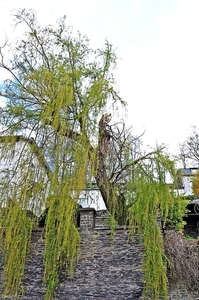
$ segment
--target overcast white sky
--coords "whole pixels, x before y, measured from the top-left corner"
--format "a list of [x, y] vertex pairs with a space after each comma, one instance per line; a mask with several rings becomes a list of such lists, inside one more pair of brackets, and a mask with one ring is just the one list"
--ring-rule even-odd
[[[186, 139], [190, 126], [196, 125], [199, 129], [199, 0], [71, 0], [42, 1], [38, 0], [0, 0], [0, 43], [5, 39], [5, 34], [12, 36], [12, 9], [21, 8], [32, 8], [36, 10], [39, 21], [42, 25], [54, 24], [57, 19], [65, 14], [68, 25], [74, 26], [74, 31], [78, 30], [89, 37], [93, 47], [103, 47], [106, 37], [117, 49], [117, 55], [121, 58], [118, 63], [118, 69], [115, 73], [120, 91], [121, 96], [128, 102], [128, 123], [133, 125], [137, 133], [145, 129], [144, 143], [153, 146], [156, 142], [159, 144], [163, 143], [169, 146], [170, 153], [177, 154], [179, 144]], [[0, 72], [0, 80], [4, 79], [4, 75]]]

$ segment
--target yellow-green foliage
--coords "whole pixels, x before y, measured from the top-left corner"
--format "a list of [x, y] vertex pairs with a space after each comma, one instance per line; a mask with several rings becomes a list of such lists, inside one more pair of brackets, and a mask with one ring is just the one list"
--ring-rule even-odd
[[[117, 58], [112, 46], [106, 41], [103, 49], [90, 49], [88, 37], [78, 34], [75, 39], [71, 34], [71, 28], [66, 26], [64, 17], [59, 20], [56, 28], [39, 26], [33, 11], [17, 10], [15, 17], [16, 24], [22, 24], [26, 31], [21, 41], [14, 42], [13, 48], [1, 49], [2, 59], [0, 65], [9, 75], [1, 89], [1, 95], [7, 99], [7, 104], [1, 112], [1, 123], [5, 130], [3, 134], [11, 136], [19, 134], [26, 137], [17, 141], [15, 137], [1, 139], [0, 160], [7, 163], [6, 170], [15, 162], [11, 173], [1, 174], [1, 227], [2, 249], [5, 255], [4, 269], [7, 282], [4, 294], [19, 295], [23, 273], [34, 220], [28, 217], [26, 211], [30, 210], [39, 215], [44, 208], [49, 207], [45, 232], [45, 267], [44, 282], [47, 288], [45, 300], [52, 300], [58, 279], [59, 270], [64, 267], [68, 274], [72, 274], [75, 260], [79, 250], [79, 234], [74, 223], [78, 197], [81, 191], [94, 177], [105, 199], [111, 215], [110, 222], [112, 230], [114, 230], [114, 217], [126, 222], [126, 215], [128, 210], [128, 221], [131, 233], [137, 230], [143, 236], [146, 251], [144, 265], [146, 285], [145, 292], [155, 299], [160, 295], [166, 297], [167, 292], [166, 268], [160, 230], [155, 220], [160, 216], [165, 224], [171, 216], [175, 223], [180, 223], [184, 208], [179, 203], [180, 199], [173, 194], [165, 184], [167, 171], [173, 176], [175, 172], [173, 164], [160, 150], [154, 158], [151, 153], [142, 157], [135, 147], [135, 154], [131, 153], [130, 143], [124, 133], [124, 128], [115, 135], [103, 136], [103, 141], [109, 145], [110, 139], [117, 139], [117, 144], [113, 156], [107, 154], [107, 148], [100, 152], [99, 133], [98, 123], [106, 107], [124, 104], [116, 91], [114, 78], [112, 72], [115, 66]], [[6, 60], [7, 50], [13, 53], [13, 59]], [[113, 164], [115, 170], [112, 175], [109, 165]], [[124, 191], [122, 200], [119, 196], [121, 187]], [[124, 138], [120, 143], [123, 131]], [[129, 179], [126, 191], [124, 189]], [[145, 159], [150, 158], [147, 164]], [[120, 169], [117, 174], [117, 165]]]
[[[143, 268], [144, 270], [144, 277], [145, 287], [144, 294], [147, 299], [157, 299], [161, 296], [166, 300], [168, 295], [167, 276], [167, 262], [165, 258], [163, 243], [163, 238], [159, 221], [162, 220], [164, 226], [168, 220], [173, 222], [176, 227], [178, 227], [182, 224], [182, 220], [187, 202], [182, 200], [179, 196], [176, 196], [166, 183], [164, 178], [162, 178], [163, 172], [159, 178], [159, 172], [163, 170], [158, 169], [156, 179], [147, 175], [151, 174], [142, 173], [139, 169], [139, 174], [133, 182], [129, 183], [129, 190], [131, 191], [129, 199], [129, 208], [128, 210], [129, 214], [128, 218], [130, 235], [133, 235], [136, 231], [140, 236], [145, 248]], [[171, 161], [168, 160], [169, 166], [164, 158], [162, 166], [166, 169], [168, 165], [168, 172], [173, 173], [171, 168]], [[158, 168], [160, 165], [160, 160], [162, 157], [158, 156]]]
[[21, 281], [23, 277], [26, 258], [27, 252], [29, 248], [33, 223], [33, 221], [28, 217], [24, 211], [22, 211], [18, 205], [15, 205], [1, 210], [0, 218], [1, 220], [1, 234], [2, 250], [5, 254], [4, 267], [4, 274], [6, 279], [6, 283], [4, 293], [6, 295], [18, 295], [19, 292], [21, 292]]
[[72, 275], [75, 261], [78, 255], [80, 238], [79, 233], [76, 227], [75, 216], [77, 208], [77, 199], [82, 188], [83, 190], [86, 171], [87, 154], [83, 152], [81, 148], [77, 147], [75, 152], [75, 156], [79, 154], [79, 159], [76, 160], [78, 163], [76, 168], [75, 168], [73, 176], [66, 175], [59, 181], [56, 172], [53, 177], [50, 192], [51, 196], [48, 200], [49, 209], [47, 219], [45, 239], [45, 268], [44, 281], [47, 285], [47, 291], [45, 297], [46, 300], [51, 299], [53, 296], [54, 290], [58, 282], [59, 271], [64, 268], [70, 276]]
[[199, 194], [199, 172], [196, 172], [196, 175], [195, 173], [192, 179], [192, 182], [193, 192], [198, 198]]
[[[30, 167], [30, 162], [33, 163], [33, 157], [32, 155], [25, 146], [25, 143], [17, 142], [15, 137], [6, 137], [1, 140], [1, 157], [0, 157], [2, 165], [1, 176], [1, 190], [0, 213], [1, 243], [1, 250], [4, 254], [4, 275], [6, 279], [4, 294], [7, 295], [17, 295], [22, 292], [21, 287], [21, 281], [23, 277], [25, 264], [31, 238], [32, 229], [35, 224], [35, 219], [29, 214], [28, 210], [34, 207], [36, 211], [39, 208], [37, 204], [38, 196], [40, 200], [40, 205], [42, 205], [43, 196], [40, 192], [41, 188], [40, 184], [34, 185], [36, 178], [39, 182], [40, 175], [37, 173], [38, 170], [33, 171]], [[33, 196], [35, 198], [35, 202], [30, 201]]]
[[50, 300], [53, 295], [54, 290], [58, 282], [58, 277], [60, 269], [65, 268], [69, 275], [73, 274], [73, 269], [76, 257], [78, 253], [78, 247], [80, 239], [78, 230], [75, 226], [74, 221], [74, 212], [76, 208], [76, 204], [74, 200], [70, 197], [69, 193], [63, 193], [62, 195], [52, 196], [49, 203], [50, 204], [48, 214], [46, 230], [45, 239], [45, 269], [44, 280], [47, 284], [47, 292], [45, 298]]
[[[97, 133], [96, 126], [99, 116], [108, 100], [113, 100], [112, 103], [120, 99], [114, 89], [114, 80], [111, 71], [115, 64], [116, 56], [110, 44], [106, 41], [104, 48], [95, 51], [89, 47], [88, 37], [79, 35], [76, 39], [71, 36], [71, 29], [65, 25], [65, 18], [58, 20], [58, 28], [53, 28], [48, 26], [43, 28], [39, 26], [32, 11], [19, 10], [16, 15], [17, 24], [23, 23], [27, 30], [24, 35], [24, 39], [14, 44], [14, 59], [8, 62], [15, 65], [16, 75], [11, 71], [13, 80], [9, 80], [9, 88], [6, 81], [2, 92], [8, 100], [2, 119], [9, 136], [21, 134], [27, 138], [23, 139], [18, 155], [13, 149], [17, 143], [15, 138], [9, 139], [9, 143], [4, 138], [1, 154], [1, 159], [15, 160], [14, 171], [15, 184], [12, 178], [2, 180], [2, 186], [3, 194], [2, 207], [5, 206], [9, 195], [18, 208], [24, 210], [30, 209], [38, 214], [45, 208], [49, 207], [45, 232], [45, 268], [44, 281], [47, 287], [46, 299], [51, 299], [58, 280], [58, 271], [64, 267], [70, 275], [73, 270], [74, 262], [79, 250], [79, 234], [75, 226], [75, 215], [77, 208], [77, 200], [81, 191], [85, 186], [85, 178], [87, 183], [91, 182], [96, 166], [96, 155]], [[21, 250], [22, 237], [19, 243], [7, 242], [7, 237], [12, 228], [19, 228], [13, 232], [18, 236], [26, 222], [22, 219], [14, 219], [14, 215], [6, 222], [5, 235], [5, 241], [3, 251], [20, 253], [21, 257], [16, 257], [9, 255], [5, 263], [5, 269], [9, 278], [5, 293], [13, 293], [11, 281], [16, 280], [16, 292], [18, 294], [22, 276], [22, 272], [13, 278], [11, 267], [14, 263], [24, 271], [26, 252]], [[24, 245], [30, 242], [30, 230], [26, 240], [23, 239]], [[29, 155], [25, 155], [27, 144], [30, 149]], [[33, 167], [35, 156], [39, 164]], [[30, 142], [32, 135], [36, 142]], [[49, 163], [48, 167], [45, 158]]]
[[[35, 224], [35, 220], [26, 212], [30, 208], [37, 212], [46, 206], [49, 207], [46, 224], [45, 233], [45, 266], [44, 279], [47, 289], [45, 299], [53, 299], [54, 290], [58, 282], [59, 271], [64, 268], [69, 275], [72, 275], [74, 264], [78, 256], [80, 237], [76, 225], [77, 200], [80, 192], [83, 188], [85, 184], [85, 178], [87, 167], [88, 152], [85, 145], [84, 149], [78, 145], [74, 145], [73, 152], [73, 157], [75, 164], [72, 170], [66, 169], [59, 170], [60, 164], [64, 154], [64, 148], [61, 141], [54, 152], [55, 160], [54, 166], [55, 170], [45, 181], [46, 175], [44, 170], [41, 178], [41, 164], [36, 164], [37, 161], [31, 145], [24, 140], [18, 141], [11, 138], [3, 141], [2, 148], [4, 155], [1, 159], [8, 164], [5, 167], [12, 165], [13, 159], [16, 160], [11, 169], [16, 170], [12, 178], [2, 176], [0, 221], [1, 235], [1, 251], [5, 254], [4, 267], [4, 272], [6, 280], [6, 285], [4, 291], [5, 295], [13, 295], [17, 297], [22, 292], [22, 281], [24, 273], [25, 264], [31, 238], [32, 229]], [[35, 166], [34, 171], [30, 168], [29, 162], [34, 162]], [[43, 182], [43, 195], [39, 182], [40, 178]]]
[[[47, 218], [45, 237], [45, 264], [44, 281], [47, 286], [47, 291], [45, 296], [45, 300], [53, 298], [54, 290], [58, 282], [59, 271], [64, 268], [69, 275], [72, 275], [75, 261], [78, 255], [80, 238], [79, 233], [76, 227], [75, 215], [77, 210], [77, 200], [81, 191], [84, 187], [87, 167], [88, 153], [86, 145], [83, 147], [76, 143], [73, 147], [71, 155], [72, 155], [74, 163], [72, 170], [63, 167], [60, 171], [61, 161], [65, 157], [64, 140], [60, 139], [59, 143], [54, 153], [55, 157], [55, 171], [50, 178], [49, 196], [47, 200], [47, 204], [49, 208]], [[85, 144], [82, 140], [80, 144]], [[67, 155], [69, 155], [69, 151], [67, 149]]]

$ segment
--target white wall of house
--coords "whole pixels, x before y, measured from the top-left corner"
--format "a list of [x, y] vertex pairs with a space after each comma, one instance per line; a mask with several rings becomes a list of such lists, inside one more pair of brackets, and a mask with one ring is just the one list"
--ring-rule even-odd
[[[33, 211], [39, 217], [45, 208], [45, 201], [48, 196], [46, 192], [46, 188], [45, 186], [48, 182], [46, 172], [39, 162], [37, 157], [34, 153], [28, 142], [23, 141], [18, 141], [7, 146], [6, 150], [0, 142], [0, 191], [1, 195], [0, 200], [0, 206], [5, 206], [8, 198], [14, 199], [14, 201], [20, 203], [23, 209], [27, 209]], [[91, 187], [93, 188], [83, 190], [80, 195], [78, 202], [82, 207], [91, 207], [97, 210], [102, 210], [107, 209], [105, 205], [100, 192], [96, 187]], [[21, 196], [23, 188], [28, 186], [35, 185], [36, 183], [39, 188], [40, 185], [41, 189], [36, 194], [34, 193], [33, 197], [30, 196], [27, 202], [22, 201]]]
[[195, 194], [193, 193], [193, 189], [192, 185], [193, 177], [199, 169], [197, 168], [185, 168], [187, 169], [182, 169], [182, 181], [183, 189], [179, 190], [180, 193], [186, 196]]
[[90, 189], [86, 189], [81, 192], [78, 201], [79, 204], [82, 205], [83, 208], [88, 207], [94, 208], [97, 210], [106, 210], [106, 207], [103, 199], [99, 190], [100, 189], [94, 188]]
[[[0, 194], [1, 192], [0, 205], [5, 206], [8, 199], [12, 199], [14, 202], [19, 204], [22, 209], [27, 209], [33, 211], [36, 215], [40, 215], [41, 211], [44, 209], [45, 195], [45, 189], [44, 187], [47, 183], [47, 176], [45, 172], [44, 168], [42, 168], [36, 156], [33, 152], [30, 146], [27, 142], [23, 141], [19, 141], [7, 144], [6, 149], [1, 142], [0, 147]], [[22, 197], [24, 188], [28, 189], [29, 196], [28, 201], [26, 196]]]
[[186, 196], [191, 195], [193, 194], [192, 181], [192, 177], [188, 176], [184, 176], [182, 182], [183, 180], [184, 191], [184, 195]]

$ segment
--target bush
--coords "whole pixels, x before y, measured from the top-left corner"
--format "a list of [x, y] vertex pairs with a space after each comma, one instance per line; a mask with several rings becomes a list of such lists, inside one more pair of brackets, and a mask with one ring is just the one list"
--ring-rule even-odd
[[165, 232], [164, 241], [165, 253], [168, 259], [168, 275], [169, 281], [183, 280], [187, 288], [192, 291], [199, 290], [199, 243], [198, 239], [188, 239], [184, 237], [183, 233], [177, 232], [173, 230]]

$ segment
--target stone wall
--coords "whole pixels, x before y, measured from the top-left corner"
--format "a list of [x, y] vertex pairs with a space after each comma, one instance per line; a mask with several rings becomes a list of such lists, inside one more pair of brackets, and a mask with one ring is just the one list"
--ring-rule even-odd
[[95, 226], [95, 220], [96, 212], [94, 208], [81, 208], [79, 209], [80, 219], [80, 228], [84, 230], [87, 229], [93, 229]]
[[170, 287], [169, 300], [198, 300], [199, 298], [199, 292], [191, 292], [187, 290], [186, 286], [183, 281], [179, 282], [173, 282]]
[[111, 233], [109, 229], [98, 228], [92, 231], [85, 231], [81, 232], [82, 241], [81, 244], [81, 255], [75, 269], [74, 277], [70, 280], [65, 276], [63, 276], [60, 285], [57, 289], [56, 293], [57, 299], [65, 299], [70, 300], [77, 299], [81, 300], [96, 299], [118, 300], [127, 299], [138, 299], [142, 294], [143, 287], [141, 267], [142, 253], [142, 249], [137, 240], [128, 242], [128, 236], [127, 231], [122, 228], [117, 228], [114, 235], [114, 243], [111, 242]]
[[[116, 227], [114, 235], [114, 241], [112, 244], [112, 236], [107, 219], [107, 215], [105, 211], [99, 212], [94, 221], [91, 220], [90, 215], [96, 216], [92, 210], [90, 211], [82, 209], [80, 213], [81, 252], [80, 257], [76, 265], [73, 278], [68, 278], [64, 272], [60, 275], [60, 282], [56, 290], [56, 295], [55, 300], [136, 300], [141, 299], [143, 288], [142, 271], [142, 267], [143, 248], [140, 244], [137, 237], [132, 241], [128, 239], [128, 231], [121, 227]], [[43, 259], [44, 247], [43, 230], [38, 230], [33, 232], [32, 239], [31, 250], [27, 261], [23, 283], [24, 289], [24, 294], [19, 298], [22, 300], [44, 300], [45, 288], [43, 285], [43, 276], [44, 268]], [[177, 285], [171, 288], [169, 300], [195, 300], [196, 296], [189, 293], [183, 285]], [[89, 217], [85, 218], [81, 216], [84, 212]], [[89, 224], [96, 224], [92, 230]], [[13, 296], [6, 299], [15, 299]]]
[[44, 299], [45, 289], [43, 284], [44, 264], [44, 249], [45, 245], [43, 237], [43, 230], [41, 229], [42, 230], [37, 230], [33, 231], [32, 236], [31, 250], [28, 256], [25, 271], [24, 277], [23, 281], [24, 295], [20, 297], [20, 299], [27, 300], [42, 300]]
[[[143, 249], [137, 238], [133, 241], [128, 241], [128, 232], [122, 227], [117, 227], [113, 237], [112, 235], [109, 226], [104, 226], [104, 223], [108, 225], [106, 220], [107, 216], [102, 213], [96, 219], [96, 227], [90, 231], [90, 217], [86, 218], [82, 217], [80, 213], [81, 254], [75, 268], [74, 276], [70, 278], [63, 272], [60, 277], [60, 283], [56, 290], [56, 299], [65, 300], [80, 300], [109, 299], [113, 300], [132, 299], [139, 299], [142, 294], [143, 288], [141, 265]], [[24, 281], [24, 294], [20, 299], [27, 300], [43, 300], [45, 291], [42, 281], [44, 267], [43, 262], [44, 241], [42, 237], [42, 231], [33, 231], [32, 248], [26, 266]], [[82, 210], [88, 217], [89, 215], [88, 210]], [[88, 224], [85, 223], [87, 219]]]

